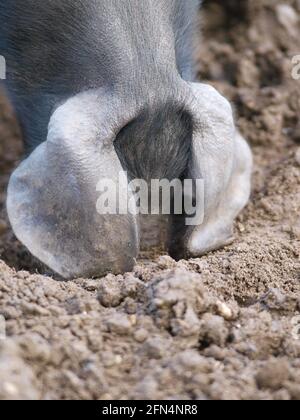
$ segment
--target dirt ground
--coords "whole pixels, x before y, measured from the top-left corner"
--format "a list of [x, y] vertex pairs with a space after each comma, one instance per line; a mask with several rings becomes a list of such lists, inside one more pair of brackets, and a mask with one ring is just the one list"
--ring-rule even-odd
[[138, 261], [134, 271], [123, 276], [110, 275], [101, 279], [82, 279], [64, 282], [48, 277], [14, 237], [8, 225], [4, 209], [5, 191], [9, 174], [21, 155], [20, 135], [11, 111], [1, 96], [0, 106], [0, 312], [6, 321], [7, 338], [0, 340], [0, 399], [179, 399], [252, 399], [300, 400], [300, 104], [300, 81], [292, 79], [292, 57], [300, 52], [300, 0], [207, 0], [202, 18], [203, 34], [198, 46], [200, 77], [211, 82], [235, 103], [237, 123], [252, 147], [255, 156], [252, 201], [236, 223], [236, 241], [232, 246], [199, 259], [176, 262], [166, 255]]

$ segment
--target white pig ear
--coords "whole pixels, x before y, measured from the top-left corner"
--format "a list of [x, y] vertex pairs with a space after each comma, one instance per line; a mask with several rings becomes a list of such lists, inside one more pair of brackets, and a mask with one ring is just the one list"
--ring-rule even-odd
[[[47, 141], [41, 144], [16, 170], [11, 177], [8, 189], [7, 208], [10, 221], [16, 235], [32, 254], [54, 271], [65, 278], [88, 277], [102, 276], [109, 272], [118, 273], [131, 270], [138, 251], [138, 230], [135, 215], [100, 214], [96, 204], [99, 197], [97, 186], [101, 180], [107, 179], [118, 187], [119, 175], [123, 170], [113, 145], [114, 135], [113, 130], [108, 128], [106, 117], [99, 112], [98, 99], [88, 92], [73, 98], [56, 110], [50, 121]], [[128, 191], [122, 188], [123, 196]]]

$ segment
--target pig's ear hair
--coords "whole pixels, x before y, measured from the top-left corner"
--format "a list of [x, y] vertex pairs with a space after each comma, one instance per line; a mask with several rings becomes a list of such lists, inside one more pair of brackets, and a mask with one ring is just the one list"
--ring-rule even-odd
[[[85, 93], [71, 99], [55, 111], [50, 121], [47, 140], [38, 147], [16, 170], [11, 177], [8, 189], [7, 208], [10, 221], [16, 236], [32, 253], [52, 270], [65, 278], [102, 276], [109, 272], [118, 273], [132, 269], [138, 250], [138, 230], [135, 216], [131, 214], [101, 214], [97, 205], [100, 194], [96, 187], [104, 180], [118, 188], [119, 174], [124, 174], [113, 145], [115, 135], [112, 122], [98, 109], [102, 99], [91, 93]], [[116, 198], [114, 194], [112, 198], [112, 212]], [[127, 195], [127, 189], [122, 186], [121, 192]]]

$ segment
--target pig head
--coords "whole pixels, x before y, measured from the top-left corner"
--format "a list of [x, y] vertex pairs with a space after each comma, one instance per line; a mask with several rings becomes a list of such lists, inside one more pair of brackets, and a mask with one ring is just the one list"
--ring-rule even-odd
[[[0, 4], [0, 50], [7, 60], [8, 71], [7, 88], [22, 126], [28, 156], [14, 172], [9, 182], [7, 204], [8, 214], [15, 234], [37, 258], [64, 277], [101, 276], [109, 272], [117, 274], [132, 269], [139, 250], [139, 220], [136, 212], [109, 214], [98, 213], [96, 205], [98, 197], [97, 186], [101, 179], [110, 179], [117, 187], [120, 182], [119, 174], [126, 171], [129, 178], [154, 179], [202, 179], [204, 183], [204, 201], [196, 205], [204, 205], [204, 220], [197, 226], [184, 226], [184, 216], [171, 216], [170, 254], [176, 257], [197, 257], [232, 242], [234, 220], [249, 199], [252, 161], [250, 149], [235, 128], [231, 105], [212, 87], [194, 81], [193, 37], [199, 4], [198, 0], [57, 0], [38, 2], [31, 0], [6, 0], [5, 5]], [[120, 188], [118, 207], [129, 191]]]

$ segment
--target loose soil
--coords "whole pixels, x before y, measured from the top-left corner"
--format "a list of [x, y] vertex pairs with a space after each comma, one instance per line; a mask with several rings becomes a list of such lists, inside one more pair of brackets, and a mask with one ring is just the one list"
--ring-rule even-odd
[[236, 242], [232, 245], [199, 259], [176, 261], [165, 255], [145, 254], [138, 262], [133, 272], [118, 276], [109, 275], [100, 279], [82, 279], [66, 282], [52, 277], [35, 261], [15, 238], [9, 226], [5, 211], [5, 195], [9, 175], [21, 157], [22, 147], [19, 130], [12, 112], [2, 94], [0, 101], [0, 312], [5, 319], [7, 338], [0, 340], [0, 399], [246, 399], [300, 400], [300, 392], [300, 86], [300, 81], [292, 79], [292, 57], [300, 53], [300, 0], [253, 0], [207, 0], [201, 17], [203, 32], [197, 47], [200, 78], [213, 84], [231, 100], [235, 107], [237, 124], [252, 146], [255, 160], [251, 201], [236, 223]]

